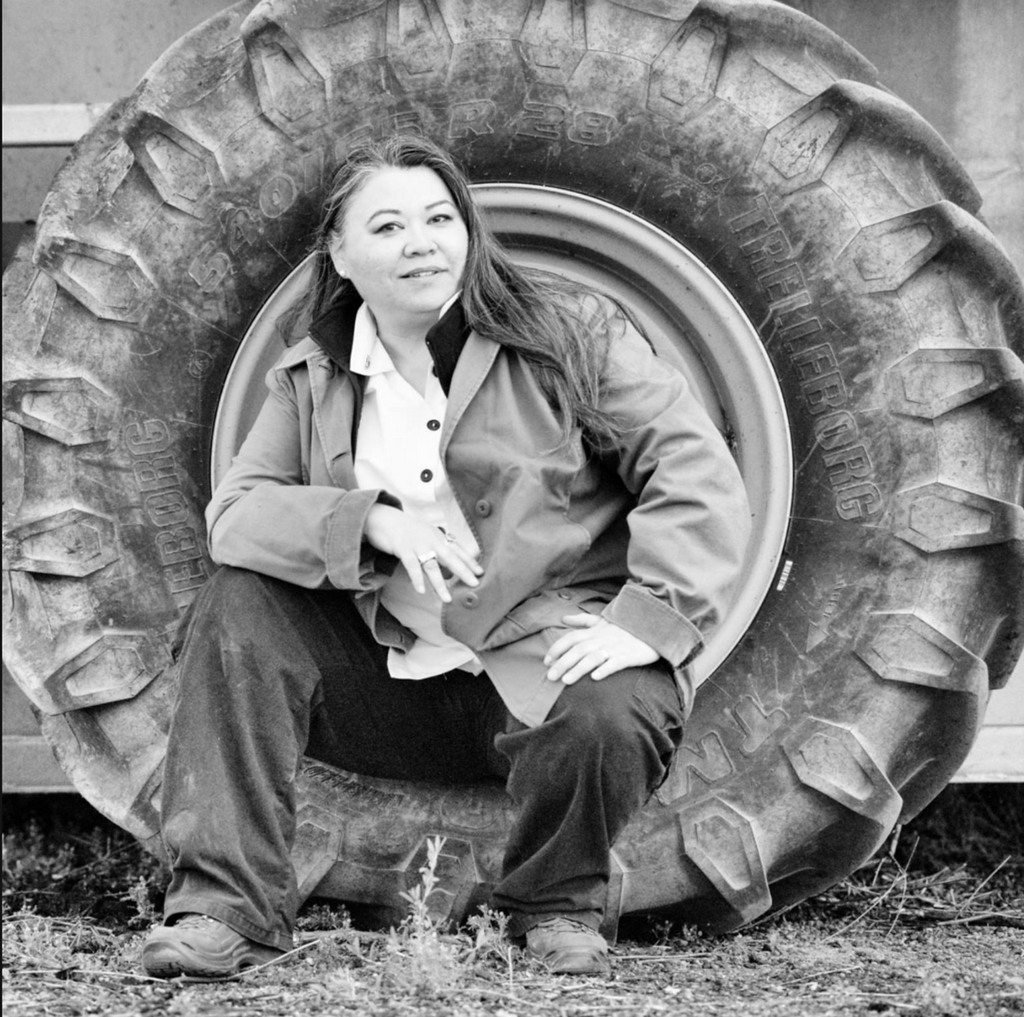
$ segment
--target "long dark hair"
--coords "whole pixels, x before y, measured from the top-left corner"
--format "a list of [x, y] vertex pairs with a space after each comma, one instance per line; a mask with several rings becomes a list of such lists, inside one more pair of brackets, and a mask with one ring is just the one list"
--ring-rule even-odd
[[430, 168], [444, 181], [467, 228], [468, 244], [461, 299], [468, 324], [480, 335], [518, 353], [532, 368], [559, 418], [565, 443], [577, 425], [599, 447], [615, 440], [622, 427], [598, 410], [601, 378], [615, 315], [631, 316], [620, 306], [610, 315], [609, 303], [554, 275], [517, 267], [486, 227], [472, 197], [469, 181], [447, 152], [423, 137], [398, 135], [354, 148], [336, 172], [313, 243], [313, 281], [305, 301], [281, 318], [279, 328], [290, 342], [302, 337], [311, 322], [354, 293], [353, 283], [337, 274], [330, 256], [330, 241], [342, 229], [347, 203], [373, 173], [384, 168]]

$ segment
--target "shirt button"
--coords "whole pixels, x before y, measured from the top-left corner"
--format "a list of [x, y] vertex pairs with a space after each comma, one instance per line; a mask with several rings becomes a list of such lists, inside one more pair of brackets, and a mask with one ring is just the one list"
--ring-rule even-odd
[[430, 482], [433, 478], [433, 472], [429, 469], [425, 469], [421, 471], [420, 476], [421, 481], [425, 483]]
[[490, 516], [492, 509], [491, 503], [485, 499], [481, 499], [476, 502], [475, 509], [477, 514], [482, 517]]
[[437, 431], [440, 427], [440, 421], [436, 419], [432, 419], [427, 422], [427, 428], [432, 431]]
[[468, 609], [472, 609], [479, 605], [479, 598], [477, 594], [472, 592], [470, 592], [463, 595], [461, 599], [464, 607]]

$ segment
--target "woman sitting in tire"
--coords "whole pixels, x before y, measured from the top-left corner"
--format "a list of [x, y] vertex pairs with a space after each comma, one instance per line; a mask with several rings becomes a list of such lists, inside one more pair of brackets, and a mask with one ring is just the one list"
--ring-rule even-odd
[[600, 932], [612, 842], [666, 774], [694, 695], [687, 666], [728, 602], [749, 533], [749, 511], [739, 474], [720, 436], [678, 372], [660, 360], [623, 312], [606, 299], [514, 266], [482, 225], [466, 180], [447, 154], [422, 139], [395, 138], [353, 153], [338, 173], [319, 227], [305, 336], [269, 372], [266, 404], [207, 511], [212, 555], [223, 567], [202, 590], [184, 624], [180, 679], [162, 793], [162, 832], [173, 873], [163, 924], [149, 935], [142, 960], [150, 975], [225, 976], [291, 949], [297, 894], [289, 853], [295, 826], [294, 779], [303, 753], [358, 773], [399, 779], [463, 782], [502, 778], [518, 810], [492, 902], [510, 914], [509, 932], [556, 972], [602, 972], [608, 969], [607, 945]]

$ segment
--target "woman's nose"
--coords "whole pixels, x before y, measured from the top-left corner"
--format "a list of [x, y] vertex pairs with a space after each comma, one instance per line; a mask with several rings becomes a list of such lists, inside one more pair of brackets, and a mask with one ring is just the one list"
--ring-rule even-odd
[[405, 253], [410, 256], [430, 253], [437, 248], [425, 227], [410, 226], [407, 233], [405, 249]]

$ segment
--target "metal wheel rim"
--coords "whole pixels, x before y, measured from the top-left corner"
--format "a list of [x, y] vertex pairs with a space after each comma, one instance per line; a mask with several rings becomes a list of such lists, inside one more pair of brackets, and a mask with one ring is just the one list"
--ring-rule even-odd
[[[718, 426], [727, 435], [749, 492], [754, 527], [741, 579], [726, 619], [714, 632], [694, 668], [698, 682], [707, 678], [720, 666], [749, 629], [778, 572], [788, 528], [793, 494], [793, 460], [788, 416], [774, 370], [752, 323], [728, 290], [707, 267], [681, 243], [648, 222], [612, 204], [571, 191], [521, 184], [475, 184], [474, 193], [492, 228], [521, 264], [552, 270], [616, 297], [635, 312], [659, 351], [682, 370]], [[310, 258], [299, 264], [268, 298], [245, 334], [224, 384], [212, 437], [211, 483], [221, 480], [263, 402], [263, 377], [282, 352], [274, 324], [279, 315], [301, 297], [309, 283]]]

